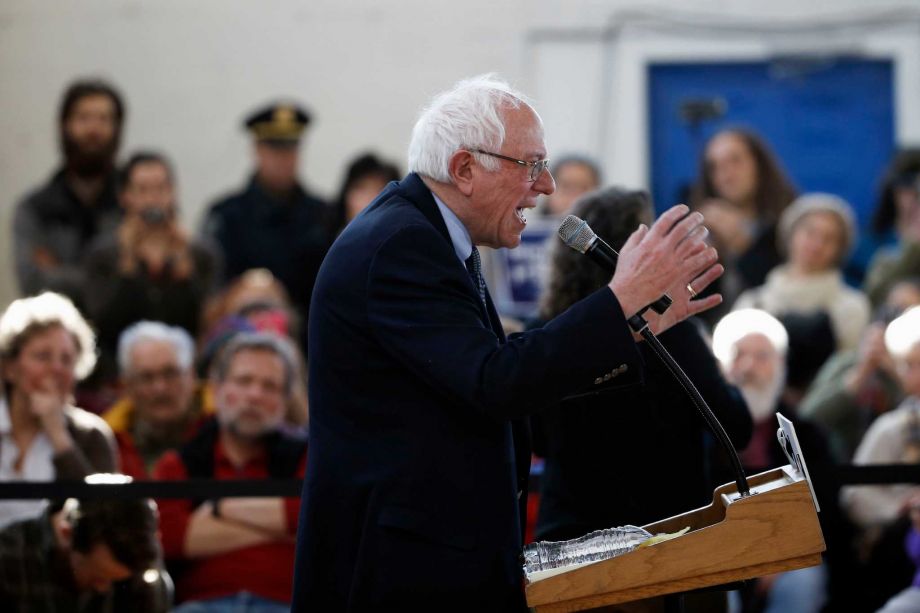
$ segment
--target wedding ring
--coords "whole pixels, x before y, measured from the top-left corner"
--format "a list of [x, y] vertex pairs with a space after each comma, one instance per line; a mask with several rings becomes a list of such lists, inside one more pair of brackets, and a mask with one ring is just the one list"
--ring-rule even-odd
[[692, 288], [691, 284], [687, 284], [686, 288], [691, 296], [692, 300], [693, 299], [697, 297], [697, 292]]

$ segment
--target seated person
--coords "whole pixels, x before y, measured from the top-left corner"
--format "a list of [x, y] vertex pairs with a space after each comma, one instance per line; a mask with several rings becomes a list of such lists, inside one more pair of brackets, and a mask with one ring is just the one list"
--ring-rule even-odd
[[213, 359], [226, 342], [239, 332], [269, 332], [298, 341], [297, 354], [299, 374], [296, 379], [285, 418], [285, 425], [302, 432], [308, 422], [308, 403], [306, 389], [306, 366], [301, 348], [306, 339], [300, 332], [303, 327], [294, 311], [285, 289], [269, 270], [263, 269], [253, 269], [246, 272], [210, 300], [205, 310], [196, 369], [201, 377], [206, 377]]
[[907, 555], [913, 563], [916, 570], [909, 586], [891, 598], [877, 613], [911, 613], [920, 610], [920, 496], [916, 493], [911, 496], [909, 503], [909, 516], [912, 523], [904, 544]]
[[98, 329], [102, 356], [98, 377], [101, 383], [111, 382], [117, 377], [115, 354], [119, 336], [126, 327], [140, 320], [153, 320], [183, 327], [194, 337], [198, 332], [200, 313], [206, 297], [215, 286], [217, 276], [215, 252], [200, 241], [191, 239], [180, 226], [174, 172], [166, 158], [159, 154], [142, 152], [131, 157], [121, 173], [120, 200], [125, 215], [115, 234], [101, 237], [91, 247], [85, 262], [87, 283], [85, 301], [88, 316]]
[[874, 319], [864, 332], [858, 349], [838, 351], [820, 370], [799, 407], [799, 413], [825, 429], [838, 461], [849, 462], [869, 426], [876, 417], [893, 409], [900, 403], [903, 395], [892, 357], [885, 348], [884, 335], [887, 325], [909, 307], [920, 305], [920, 277], [899, 282], [892, 287]]
[[838, 349], [852, 349], [858, 345], [860, 336], [869, 319], [870, 309], [868, 299], [859, 291], [847, 286], [843, 279], [841, 268], [854, 241], [855, 230], [852, 209], [844, 200], [829, 194], [814, 193], [800, 196], [782, 214], [779, 225], [780, 247], [786, 258], [784, 263], [770, 271], [764, 284], [741, 294], [734, 305], [734, 309], [755, 308], [762, 309], [777, 317], [792, 313], [806, 314], [822, 311], [828, 314]]
[[[642, 525], [709, 503], [714, 485], [706, 468], [706, 426], [689, 397], [645, 343], [639, 343], [647, 371], [644, 378], [622, 366], [610, 375], [602, 388], [566, 400], [532, 417], [535, 452], [545, 458], [536, 531], [537, 540], [567, 540], [597, 529], [626, 524]], [[744, 445], [751, 435], [751, 420], [738, 390], [726, 383], [707, 344], [694, 323], [685, 320], [662, 334], [660, 339], [687, 372], [737, 445]], [[586, 194], [576, 201], [571, 212], [586, 221], [596, 233], [618, 250], [641, 222], [651, 226], [654, 214], [648, 193], [613, 187]], [[551, 250], [549, 283], [542, 299], [541, 318], [547, 322], [609, 282], [609, 273], [557, 240]], [[701, 277], [692, 283], [701, 292], [707, 281]], [[661, 476], [668, 475], [669, 487], [661, 488]]]
[[601, 172], [596, 163], [584, 156], [570, 155], [555, 161], [550, 169], [556, 184], [556, 190], [551, 194], [544, 197], [540, 211], [542, 215], [552, 217], [562, 217], [569, 213], [572, 206], [579, 197], [600, 187], [601, 183]]
[[306, 338], [302, 332], [303, 325], [293, 306], [287, 291], [277, 278], [268, 269], [258, 268], [246, 271], [208, 300], [203, 309], [201, 331], [198, 339], [199, 355], [199, 373], [205, 377], [207, 373], [206, 367], [213, 356], [213, 350], [224, 333], [228, 318], [240, 318], [253, 319], [245, 315], [255, 309], [263, 311], [273, 310], [273, 316], [253, 322], [258, 331], [273, 331], [296, 340], [302, 348]]
[[360, 155], [351, 161], [348, 167], [334, 207], [334, 226], [337, 235], [353, 219], [371, 203], [389, 182], [398, 181], [404, 176], [396, 165], [386, 160], [382, 160], [372, 153], [368, 152]]
[[[175, 564], [177, 600], [184, 603], [176, 612], [222, 611], [232, 606], [259, 605], [259, 611], [288, 611], [291, 598], [296, 534], [300, 500], [296, 498], [232, 498], [216, 500], [165, 500], [161, 502], [163, 546], [167, 560]], [[212, 366], [212, 381], [216, 405], [216, 418], [205, 423], [194, 438], [179, 450], [166, 452], [154, 470], [154, 478], [166, 480], [210, 478], [219, 480], [304, 477], [307, 442], [283, 433], [280, 428], [296, 375], [296, 360], [291, 342], [275, 335], [260, 333], [240, 333], [228, 342]]]
[[[920, 463], [920, 307], [913, 307], [889, 325], [885, 333], [885, 344], [894, 360], [905, 398], [896, 409], [878, 417], [868, 429], [853, 458], [854, 464], [873, 464]], [[890, 523], [901, 517], [906, 517], [908, 500], [916, 488], [910, 485], [849, 486], [844, 490], [842, 499], [852, 519], [864, 529], [878, 528]]]
[[878, 305], [892, 286], [901, 279], [917, 275], [920, 268], [920, 148], [907, 148], [897, 152], [886, 171], [880, 195], [872, 221], [875, 238], [883, 243], [873, 254], [864, 283], [864, 289], [874, 305]]
[[778, 411], [793, 422], [810, 473], [821, 510], [819, 519], [827, 544], [825, 563], [819, 566], [761, 578], [745, 587], [742, 593], [747, 610], [819, 612], [830, 596], [835, 601], [847, 586], [843, 578], [849, 570], [848, 544], [850, 532], [837, 504], [837, 490], [832, 476], [835, 466], [826, 439], [817, 427], [796, 415], [795, 407], [784, 402], [782, 395], [787, 372], [785, 356], [790, 341], [782, 324], [765, 311], [746, 309], [732, 312], [720, 320], [713, 333], [713, 350], [725, 370], [727, 379], [739, 388], [747, 404], [754, 422], [754, 432], [749, 444], [739, 454], [745, 470], [751, 475], [789, 463], [776, 438], [778, 425], [775, 415]]
[[[0, 400], [0, 481], [22, 480], [44, 481], [81, 479], [96, 472], [114, 472], [118, 467], [117, 448], [110, 428], [96, 415], [72, 406], [72, 396], [76, 381], [86, 376], [95, 364], [95, 338], [91, 329], [70, 300], [58, 294], [46, 293], [14, 301], [0, 317], [0, 361], [3, 377], [3, 394]], [[46, 504], [39, 500], [13, 501], [0, 501], [0, 527], [14, 520], [38, 516]]]
[[[858, 541], [863, 582], [869, 607], [874, 610], [909, 582], [913, 567], [905, 554], [903, 545], [910, 526], [909, 514], [912, 498], [918, 490], [914, 484], [847, 486], [840, 497], [844, 507], [853, 521], [861, 530]], [[920, 307], [913, 307], [889, 325], [885, 333], [885, 346], [892, 356], [905, 398], [897, 408], [878, 417], [868, 429], [853, 458], [853, 464], [920, 463]]]
[[0, 610], [10, 613], [99, 613], [119, 611], [142, 613], [158, 613], [168, 611], [170, 586], [168, 575], [161, 571], [162, 559], [157, 534], [157, 512], [155, 504], [148, 499], [101, 499], [83, 500], [69, 499], [62, 504], [55, 505], [39, 516], [10, 524], [0, 532]]
[[142, 321], [126, 329], [119, 338], [118, 359], [125, 395], [102, 416], [114, 432], [119, 449], [122, 473], [141, 480], [149, 478], [149, 473], [165, 451], [177, 448], [195, 433], [204, 416], [213, 412], [209, 397], [202, 388], [196, 390], [196, 379], [194, 371], [194, 342], [185, 330], [158, 322]]

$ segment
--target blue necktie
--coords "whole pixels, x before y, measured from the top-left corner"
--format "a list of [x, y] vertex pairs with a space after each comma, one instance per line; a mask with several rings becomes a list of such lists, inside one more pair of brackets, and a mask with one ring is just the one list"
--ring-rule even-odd
[[468, 259], [465, 261], [466, 267], [473, 283], [474, 287], [476, 287], [480, 298], [484, 306], [486, 305], [486, 285], [482, 274], [481, 259], [477, 248], [474, 244], [472, 248], [472, 252]]

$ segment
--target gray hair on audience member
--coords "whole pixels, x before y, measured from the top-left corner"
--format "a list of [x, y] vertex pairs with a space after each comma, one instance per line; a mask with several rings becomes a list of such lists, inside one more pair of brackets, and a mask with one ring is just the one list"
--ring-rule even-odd
[[720, 320], [713, 331], [712, 342], [713, 353], [723, 366], [729, 366], [736, 357], [736, 345], [747, 336], [754, 334], [760, 334], [766, 337], [779, 355], [785, 357], [789, 343], [788, 334], [783, 325], [780, 321], [765, 311], [757, 309], [740, 309], [730, 313]]
[[236, 356], [243, 351], [266, 351], [274, 354], [283, 362], [285, 375], [284, 389], [286, 395], [290, 395], [293, 390], [294, 380], [298, 372], [298, 365], [297, 350], [290, 340], [275, 334], [260, 332], [240, 332], [233, 336], [220, 351], [211, 369], [211, 375], [219, 382], [223, 382], [226, 378], [231, 364]]
[[160, 342], [170, 344], [174, 349], [179, 366], [184, 370], [190, 370], [193, 364], [194, 356], [194, 343], [187, 331], [180, 327], [172, 326], [156, 321], [140, 321], [125, 329], [119, 336], [117, 355], [119, 369], [122, 374], [128, 373], [132, 367], [131, 354], [134, 348], [138, 343], [146, 341]]
[[[455, 152], [462, 149], [481, 149], [498, 153], [506, 136], [502, 110], [509, 108], [517, 109], [523, 104], [530, 105], [527, 98], [493, 73], [488, 73], [458, 82], [453, 88], [434, 97], [429, 106], [423, 110], [413, 129], [408, 151], [408, 166], [410, 171], [443, 183], [450, 183], [449, 168], [450, 159]], [[491, 171], [497, 170], [500, 160], [473, 152], [482, 166]]]
[[0, 317], [0, 361], [12, 360], [16, 358], [23, 346], [36, 332], [45, 330], [54, 326], [60, 326], [69, 332], [75, 340], [78, 351], [74, 372], [77, 379], [82, 379], [91, 373], [96, 363], [96, 337], [90, 326], [69, 298], [53, 292], [45, 292], [40, 295], [18, 299], [12, 302]]
[[887, 326], [884, 336], [886, 347], [890, 354], [896, 358], [903, 359], [916, 345], [920, 344], [920, 306], [915, 306], [907, 310]]

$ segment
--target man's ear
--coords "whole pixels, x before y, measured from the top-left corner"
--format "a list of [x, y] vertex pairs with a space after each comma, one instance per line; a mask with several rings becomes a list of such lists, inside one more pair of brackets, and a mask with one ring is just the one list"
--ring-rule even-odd
[[458, 150], [451, 156], [448, 167], [449, 174], [454, 185], [464, 196], [468, 197], [472, 194], [473, 188], [473, 178], [475, 170], [476, 161], [471, 152], [464, 150]]

